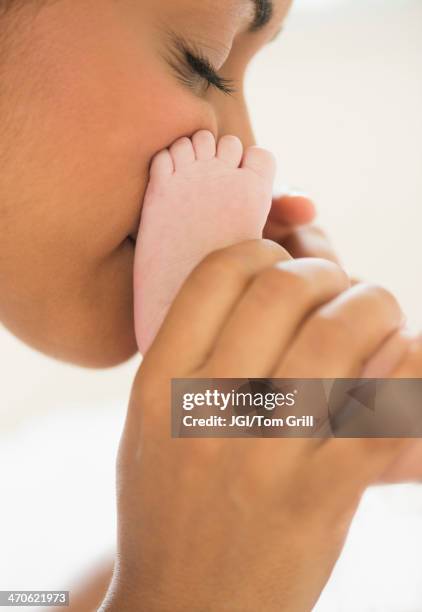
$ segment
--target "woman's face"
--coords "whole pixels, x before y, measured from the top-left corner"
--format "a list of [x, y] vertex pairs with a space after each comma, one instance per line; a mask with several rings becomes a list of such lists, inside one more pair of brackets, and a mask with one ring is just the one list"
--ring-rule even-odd
[[[24, 341], [51, 355], [89, 366], [107, 366], [121, 362], [135, 353], [132, 307], [132, 272], [134, 245], [151, 157], [179, 137], [206, 128], [217, 136], [227, 133], [237, 134], [247, 145], [254, 142], [241, 89], [247, 63], [278, 31], [290, 4], [289, 0], [275, 0], [271, 20], [261, 28], [250, 29], [255, 17], [264, 22], [270, 15], [263, 0], [25, 0], [21, 7], [0, 18], [0, 120], [0, 233], [0, 320]], [[186, 51], [213, 65], [222, 78], [233, 79], [236, 93], [228, 95], [204, 81], [203, 75], [194, 73], [186, 59]]]

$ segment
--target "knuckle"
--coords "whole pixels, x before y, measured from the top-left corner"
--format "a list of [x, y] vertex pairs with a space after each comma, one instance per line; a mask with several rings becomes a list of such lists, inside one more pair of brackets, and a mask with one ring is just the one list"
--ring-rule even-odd
[[397, 300], [391, 292], [385, 288], [376, 284], [368, 283], [363, 285], [363, 290], [371, 301], [374, 308], [381, 313], [385, 313], [387, 315], [398, 315], [402, 312], [400, 306]]
[[[315, 271], [319, 271], [327, 286], [330, 286], [334, 292], [340, 293], [349, 288], [351, 283], [348, 275], [344, 269], [337, 263], [325, 258], [315, 258], [311, 260], [305, 260], [309, 266], [309, 261], [311, 261], [315, 268]], [[316, 278], [315, 273], [312, 278]]]
[[348, 286], [350, 285], [350, 280], [345, 270], [337, 263], [327, 259], [323, 258], [315, 258], [315, 263], [321, 267], [326, 273], [331, 275], [337, 279], [339, 279]]
[[191, 282], [201, 291], [205, 289], [209, 290], [209, 283], [215, 281], [221, 281], [221, 279], [234, 279], [238, 278], [242, 279], [247, 276], [247, 270], [245, 265], [241, 258], [237, 256], [228, 250], [219, 250], [211, 253], [204, 258], [201, 262], [193, 271], [191, 275]]
[[275, 266], [265, 270], [258, 276], [255, 287], [257, 295], [262, 297], [263, 301], [267, 301], [269, 298], [273, 299], [279, 297], [281, 298], [293, 294], [298, 297], [306, 297], [311, 295], [311, 287], [309, 281], [303, 276], [290, 269], [279, 266]]
[[339, 294], [350, 287], [350, 280], [344, 269], [337, 264], [324, 258], [307, 258], [287, 262], [282, 266], [280, 266], [290, 285], [291, 291], [296, 291], [299, 296], [304, 295], [304, 297], [314, 298], [318, 296]]
[[312, 285], [307, 277], [293, 270], [289, 270], [286, 266], [286, 268], [282, 270], [282, 278], [287, 290], [299, 298], [310, 298], [313, 294]]
[[227, 269], [227, 264], [230, 259], [229, 253], [225, 250], [218, 250], [210, 253], [204, 257], [199, 266], [203, 268], [211, 274], [218, 272], [222, 269]]
[[316, 350], [321, 350], [321, 347], [333, 346], [337, 347], [350, 346], [354, 344], [355, 335], [351, 327], [343, 317], [331, 317], [321, 312], [314, 316], [309, 325], [308, 331], [310, 331], [314, 346]]
[[422, 340], [420, 339], [413, 342], [409, 348], [406, 355], [397, 369], [394, 374], [394, 377], [399, 378], [418, 378], [422, 377]]
[[191, 280], [194, 284], [198, 284], [200, 288], [209, 286], [210, 281], [223, 279], [235, 282], [239, 280], [243, 282], [256, 275], [260, 267], [271, 266], [277, 261], [284, 260], [290, 257], [284, 249], [279, 245], [267, 240], [251, 240], [232, 246], [214, 251], [203, 258], [199, 265], [194, 269], [190, 276]]
[[281, 279], [281, 275], [275, 268], [271, 268], [264, 271], [259, 274], [256, 279], [253, 286], [253, 293], [255, 301], [263, 305], [267, 304], [269, 299], [274, 299], [276, 295], [283, 291], [284, 287]]

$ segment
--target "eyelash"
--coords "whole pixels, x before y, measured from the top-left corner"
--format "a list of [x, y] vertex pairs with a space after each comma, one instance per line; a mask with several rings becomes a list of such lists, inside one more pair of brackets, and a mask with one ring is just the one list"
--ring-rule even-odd
[[193, 53], [186, 49], [184, 51], [186, 64], [187, 64], [194, 74], [196, 74], [206, 81], [208, 90], [209, 87], [214, 87], [221, 91], [227, 95], [231, 95], [236, 92], [233, 84], [233, 80], [221, 77], [216, 70], [211, 64], [209, 60], [203, 56]]
[[193, 88], [195, 84], [192, 77], [199, 77], [206, 85], [207, 90], [212, 86], [227, 95], [232, 95], [236, 91], [233, 85], [234, 81], [231, 79], [227, 79], [220, 76], [209, 60], [196, 49], [194, 50], [189, 47], [186, 42], [178, 38], [175, 42], [178, 53], [177, 62], [171, 61], [170, 63], [177, 72], [180, 81], [184, 84]]

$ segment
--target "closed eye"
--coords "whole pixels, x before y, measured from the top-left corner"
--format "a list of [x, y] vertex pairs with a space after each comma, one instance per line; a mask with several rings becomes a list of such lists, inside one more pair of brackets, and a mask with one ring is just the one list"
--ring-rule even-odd
[[209, 87], [213, 87], [228, 95], [232, 95], [236, 90], [233, 85], [234, 80], [221, 77], [208, 58], [204, 56], [202, 52], [177, 35], [172, 34], [171, 38], [173, 43], [174, 51], [170, 60], [170, 64], [176, 72], [180, 81], [184, 84], [196, 89], [198, 85], [204, 85], [207, 91]]
[[213, 67], [207, 58], [196, 55], [185, 49], [185, 58], [187, 63], [191, 69], [208, 83], [208, 86], [212, 86], [218, 89], [228, 95], [235, 93], [235, 90], [233, 86], [233, 80], [224, 78], [219, 75], [217, 70]]

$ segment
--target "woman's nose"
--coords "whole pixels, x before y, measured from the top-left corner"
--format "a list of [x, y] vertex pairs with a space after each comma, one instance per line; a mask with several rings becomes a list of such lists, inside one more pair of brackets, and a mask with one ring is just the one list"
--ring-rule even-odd
[[240, 138], [245, 148], [256, 144], [256, 142], [252, 127], [246, 102], [243, 98], [228, 98], [225, 101], [223, 107], [219, 109], [217, 120], [218, 134], [220, 137], [226, 134], [236, 135]]

